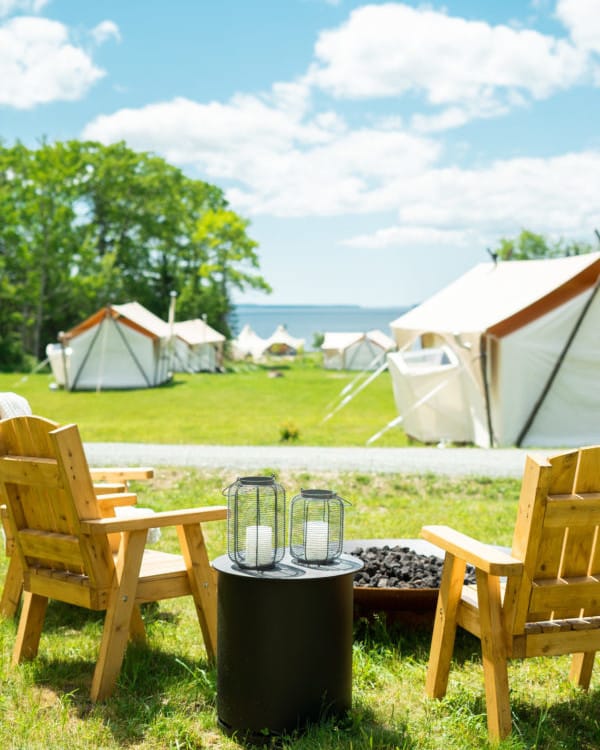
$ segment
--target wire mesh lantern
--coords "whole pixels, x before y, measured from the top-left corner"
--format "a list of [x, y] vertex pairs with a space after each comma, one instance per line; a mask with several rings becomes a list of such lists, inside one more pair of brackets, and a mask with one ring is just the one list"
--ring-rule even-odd
[[316, 489], [302, 489], [300, 494], [292, 499], [290, 514], [290, 553], [295, 560], [304, 564], [326, 564], [335, 562], [341, 556], [343, 544], [344, 506], [349, 503], [333, 491]]
[[283, 558], [285, 547], [285, 492], [282, 486], [276, 483], [273, 476], [250, 476], [239, 478], [223, 492], [228, 496], [228, 557], [242, 568], [251, 569], [270, 569]]

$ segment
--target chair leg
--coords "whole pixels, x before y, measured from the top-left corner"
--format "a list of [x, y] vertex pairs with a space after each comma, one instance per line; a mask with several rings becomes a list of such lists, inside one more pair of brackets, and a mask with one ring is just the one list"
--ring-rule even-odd
[[22, 566], [17, 554], [14, 551], [10, 558], [9, 566], [6, 574], [4, 586], [0, 603], [0, 615], [8, 619], [14, 617], [16, 613], [21, 599], [23, 583]]
[[138, 643], [142, 643], [146, 642], [146, 631], [145, 626], [139, 605], [135, 604], [133, 608], [130, 623], [129, 639]]
[[24, 660], [34, 659], [37, 654], [46, 611], [49, 598], [26, 591], [23, 598], [23, 605], [18, 627], [16, 640], [13, 652], [12, 663], [17, 664]]
[[586, 691], [589, 689], [595, 656], [595, 652], [574, 653], [573, 655], [569, 679], [576, 685]]
[[464, 579], [466, 563], [447, 552], [446, 554], [436, 609], [426, 681], [426, 694], [433, 698], [441, 698], [446, 694], [451, 659], [454, 646], [457, 621], [457, 611]]
[[177, 527], [182, 553], [185, 561], [197, 615], [203, 636], [208, 659], [212, 663], [216, 657], [217, 635], [217, 604], [215, 572], [210, 565], [201, 527], [197, 524]]
[[106, 615], [98, 659], [92, 680], [91, 697], [93, 702], [105, 700], [112, 692], [122, 665], [130, 630], [137, 586], [147, 533], [146, 530], [123, 533], [122, 541], [116, 565], [117, 584], [111, 593]]
[[508, 678], [508, 660], [502, 618], [501, 594], [499, 578], [476, 570], [477, 580], [478, 604], [480, 619], [482, 656], [486, 698], [488, 733], [491, 740], [495, 742], [507, 737], [512, 731]]

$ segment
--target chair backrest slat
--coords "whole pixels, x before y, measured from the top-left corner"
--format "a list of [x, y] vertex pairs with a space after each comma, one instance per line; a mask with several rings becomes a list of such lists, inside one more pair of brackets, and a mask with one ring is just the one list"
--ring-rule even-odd
[[[526, 623], [584, 616], [600, 615], [600, 553], [598, 540], [600, 523], [600, 445], [564, 453], [549, 459], [550, 472], [545, 482], [538, 481], [536, 488], [523, 484], [512, 554], [524, 560], [525, 573], [520, 581], [512, 582], [510, 595], [518, 602], [512, 622], [514, 634], [523, 632]], [[543, 464], [528, 456], [528, 462], [542, 469]]]
[[107, 538], [98, 535], [93, 539], [81, 534], [80, 521], [99, 518], [100, 512], [78, 430], [75, 425], [60, 427], [55, 423], [39, 417], [27, 416], [0, 421], [0, 484], [7, 503], [10, 520], [14, 530], [16, 548], [22, 562], [25, 576], [42, 568], [83, 576], [91, 588], [107, 588], [110, 584], [115, 569]]

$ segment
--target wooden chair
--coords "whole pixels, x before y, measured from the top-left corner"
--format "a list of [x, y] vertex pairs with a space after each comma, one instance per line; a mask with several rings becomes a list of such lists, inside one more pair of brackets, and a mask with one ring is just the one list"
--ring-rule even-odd
[[[441, 698], [446, 692], [457, 624], [481, 640], [489, 738], [495, 742], [511, 734], [511, 725], [507, 663], [508, 659], [573, 654], [570, 679], [586, 691], [589, 687], [595, 654], [600, 645], [600, 445], [560, 454], [545, 461], [527, 456], [511, 554], [478, 542], [445, 526], [426, 526], [420, 531], [423, 537], [444, 549], [446, 553], [436, 612], [425, 690], [430, 697]], [[463, 585], [466, 563], [476, 567], [476, 589]]]
[[[47, 603], [50, 598], [92, 609], [106, 611], [103, 633], [91, 687], [92, 701], [102, 700], [110, 695], [120, 670], [128, 638], [144, 639], [145, 631], [139, 608], [141, 603], [188, 595], [193, 597], [208, 657], [214, 659], [216, 651], [216, 576], [209, 563], [201, 527], [202, 523], [226, 518], [226, 506], [216, 506], [149, 514], [145, 517], [122, 518], [106, 517], [115, 503], [123, 503], [128, 492], [96, 496], [78, 430], [75, 425], [61, 426], [39, 417], [18, 417], [0, 421], [0, 490], [7, 506], [8, 523], [23, 573], [24, 597], [13, 654], [13, 664], [37, 655]], [[176, 525], [182, 556], [144, 549], [148, 528]], [[114, 554], [111, 545], [117, 539], [118, 549]]]
[[[136, 495], [127, 492], [128, 483], [133, 480], [143, 480], [153, 478], [154, 470], [149, 467], [126, 467], [120, 468], [102, 467], [95, 469], [90, 469], [96, 495], [109, 495], [113, 493], [127, 493], [114, 499], [110, 502], [106, 499], [100, 506], [104, 516], [115, 517], [115, 507], [122, 506], [132, 506], [136, 501]], [[6, 505], [0, 505], [0, 519], [3, 528], [5, 541], [5, 554], [10, 558], [0, 602], [0, 617], [11, 618], [16, 615], [21, 598], [23, 583], [23, 573], [19, 556], [13, 553], [15, 545], [8, 519], [8, 513]]]

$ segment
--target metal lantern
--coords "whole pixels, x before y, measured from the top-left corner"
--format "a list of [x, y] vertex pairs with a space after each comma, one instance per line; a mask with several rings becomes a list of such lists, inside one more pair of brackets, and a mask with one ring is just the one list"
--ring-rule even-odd
[[228, 557], [240, 567], [247, 569], [270, 569], [283, 558], [285, 545], [285, 492], [282, 486], [276, 483], [274, 477], [250, 476], [239, 478], [225, 490], [228, 498]]
[[290, 553], [295, 560], [304, 564], [325, 564], [334, 562], [341, 556], [343, 544], [344, 504], [349, 504], [333, 491], [316, 489], [302, 489], [300, 494], [292, 499], [290, 514]]

